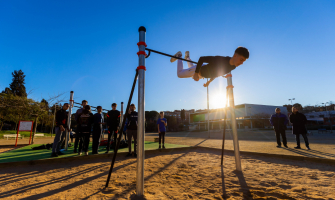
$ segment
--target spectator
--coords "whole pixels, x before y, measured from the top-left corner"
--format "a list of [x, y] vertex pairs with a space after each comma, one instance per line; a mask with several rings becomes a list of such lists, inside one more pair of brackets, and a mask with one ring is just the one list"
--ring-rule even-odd
[[137, 126], [138, 114], [135, 110], [136, 108], [134, 104], [131, 104], [130, 107], [130, 111], [129, 109], [128, 114], [127, 119], [128, 117], [127, 131], [128, 145], [129, 153], [126, 155], [127, 157], [132, 156], [131, 146], [132, 144], [132, 138], [134, 138], [134, 156], [137, 157], [137, 152], [136, 154], [137, 146]]
[[85, 100], [83, 100], [82, 103], [82, 108], [78, 109], [75, 114], [75, 120], [77, 123], [77, 127], [75, 137], [74, 149], [74, 153], [77, 153], [78, 144], [79, 140], [80, 130], [79, 121], [79, 117], [85, 108], [85, 106], [89, 103]]
[[296, 138], [297, 146], [293, 148], [297, 149], [301, 149], [300, 144], [300, 134], [303, 136], [307, 150], [310, 150], [309, 144], [307, 136], [307, 131], [305, 125], [307, 123], [307, 119], [305, 115], [299, 112], [298, 113], [298, 108], [294, 106], [293, 108], [292, 106], [292, 113], [290, 116], [290, 122], [292, 123], [292, 127], [293, 133], [294, 134]]
[[85, 108], [80, 115], [78, 120], [80, 128], [79, 126], [80, 131], [79, 136], [79, 146], [78, 155], [81, 155], [83, 150], [85, 153], [85, 155], [88, 155], [88, 149], [90, 138], [91, 130], [93, 122], [93, 115], [91, 112], [91, 107], [88, 105], [86, 105]]
[[275, 110], [276, 114], [272, 115], [270, 119], [270, 122], [271, 124], [274, 128], [277, 141], [277, 147], [279, 148], [281, 147], [281, 143], [280, 136], [282, 137], [282, 140], [284, 147], [288, 148], [287, 144], [286, 133], [285, 133], [287, 122], [288, 124], [288, 120], [286, 116], [287, 115], [282, 114], [280, 108], [276, 108]]
[[102, 125], [105, 125], [104, 121], [104, 117], [102, 113], [102, 108], [101, 106], [97, 106], [97, 109], [98, 113], [94, 114], [94, 122], [93, 129], [92, 140], [93, 138], [92, 147], [92, 154], [98, 154], [98, 150], [100, 141], [100, 139], [103, 129]]
[[164, 143], [165, 141], [165, 135], [167, 123], [167, 119], [165, 118], [164, 117], [164, 112], [160, 112], [160, 117], [157, 121], [158, 130], [159, 134], [159, 149], [161, 149], [161, 139], [162, 141], [163, 146], [162, 144], [163, 149], [165, 149]]
[[67, 123], [68, 113], [65, 111], [69, 109], [69, 105], [70, 104], [66, 103], [61, 107], [63, 108], [56, 112], [56, 123], [55, 132], [55, 136], [52, 148], [52, 152], [51, 157], [58, 157], [58, 155], [64, 155], [61, 151], [60, 153], [60, 148], [62, 135], [65, 131], [65, 129], [67, 129], [69, 130]]
[[112, 105], [112, 110], [108, 111], [107, 116], [108, 134], [108, 136], [107, 151], [104, 153], [108, 153], [110, 148], [110, 144], [112, 135], [114, 136], [114, 141], [113, 139], [114, 146], [113, 144], [114, 148], [113, 149], [115, 153], [117, 135], [119, 127], [120, 121], [120, 111], [116, 110], [118, 104], [114, 103]]

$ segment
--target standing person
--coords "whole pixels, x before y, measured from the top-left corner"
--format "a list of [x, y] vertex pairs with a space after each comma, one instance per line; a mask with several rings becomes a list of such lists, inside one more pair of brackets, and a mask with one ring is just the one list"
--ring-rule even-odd
[[101, 106], [97, 106], [97, 109], [98, 113], [94, 114], [94, 122], [93, 129], [92, 140], [93, 138], [92, 147], [92, 154], [98, 154], [98, 150], [100, 141], [100, 139], [103, 129], [102, 125], [105, 125], [104, 120], [104, 115], [102, 113], [102, 108]]
[[136, 110], [136, 108], [134, 104], [131, 104], [130, 107], [130, 111], [129, 109], [128, 114], [127, 119], [128, 117], [127, 131], [128, 145], [129, 153], [126, 155], [127, 157], [132, 156], [131, 146], [132, 144], [132, 138], [134, 138], [134, 156], [137, 157], [137, 152], [136, 154], [137, 146], [137, 127], [138, 113], [134, 110]]
[[293, 108], [292, 106], [292, 113], [290, 116], [290, 121], [292, 124], [292, 133], [295, 134], [297, 145], [297, 146], [293, 148], [297, 149], [301, 149], [300, 144], [300, 133], [304, 139], [307, 150], [310, 150], [309, 144], [307, 136], [307, 131], [305, 125], [307, 123], [307, 119], [305, 115], [299, 112], [298, 113], [298, 108], [294, 106]]
[[121, 117], [120, 111], [116, 110], [118, 104], [114, 103], [112, 105], [112, 110], [108, 111], [107, 116], [108, 135], [107, 151], [104, 153], [109, 153], [110, 148], [110, 144], [112, 135], [114, 135], [114, 139], [113, 143], [114, 148], [113, 149], [115, 153], [116, 145], [116, 140], [119, 127], [120, 121], [120, 115]]
[[82, 113], [85, 108], [85, 106], [89, 103], [85, 100], [83, 100], [82, 103], [82, 108], [78, 109], [75, 114], [75, 120], [77, 123], [77, 127], [75, 137], [74, 149], [74, 153], [77, 153], [77, 151], [79, 140], [80, 130], [79, 121], [79, 117], [81, 113]]
[[85, 155], [88, 155], [88, 149], [91, 131], [93, 120], [93, 115], [91, 112], [91, 107], [88, 105], [86, 105], [85, 108], [80, 115], [78, 120], [79, 122], [80, 129], [79, 138], [79, 146], [78, 155], [81, 155], [83, 150], [85, 153]]
[[279, 148], [281, 147], [281, 143], [280, 136], [282, 137], [282, 140], [284, 147], [288, 148], [287, 144], [286, 133], [285, 133], [287, 122], [288, 124], [288, 117], [287, 119], [286, 115], [282, 114], [280, 108], [276, 108], [275, 110], [276, 114], [273, 114], [270, 119], [270, 122], [271, 124], [274, 128], [277, 141], [277, 147]]
[[[205, 83], [203, 87], [207, 87], [216, 77], [223, 76], [233, 70], [237, 67], [243, 64], [249, 57], [249, 52], [247, 48], [243, 47], [238, 47], [235, 51], [232, 57], [226, 56], [228, 57], [218, 56], [204, 56], [199, 58], [197, 66], [192, 64], [193, 63], [188, 62], [188, 69], [183, 69], [183, 60], [178, 60], [177, 65], [177, 76], [180, 78], [188, 78], [192, 77], [195, 81], [199, 81], [199, 79], [210, 78], [210, 80]], [[189, 51], [185, 51], [185, 59], [191, 61], [189, 54]], [[182, 53], [180, 51], [175, 54], [175, 57], [182, 57]], [[173, 62], [177, 60], [177, 58], [171, 58], [170, 62]], [[206, 66], [202, 64], [207, 63]]]
[[164, 143], [165, 141], [165, 135], [167, 123], [167, 119], [165, 118], [164, 117], [164, 112], [160, 112], [160, 117], [157, 121], [158, 130], [159, 134], [159, 149], [161, 149], [161, 139], [162, 141], [163, 146], [162, 144], [163, 149], [165, 149]]
[[58, 155], [64, 155], [61, 151], [60, 153], [61, 138], [64, 133], [66, 129], [69, 130], [67, 123], [68, 113], [65, 111], [69, 109], [69, 104], [67, 103], [65, 103], [62, 108], [56, 112], [56, 123], [55, 132], [55, 136], [52, 148], [52, 152], [51, 157], [58, 157]]

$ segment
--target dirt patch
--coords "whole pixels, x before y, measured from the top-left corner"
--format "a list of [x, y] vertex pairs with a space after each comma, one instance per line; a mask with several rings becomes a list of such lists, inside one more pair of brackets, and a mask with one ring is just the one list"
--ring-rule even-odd
[[220, 155], [210, 150], [198, 150], [190, 152], [177, 151], [172, 154], [164, 153], [151, 153], [146, 156], [145, 167], [145, 197], [139, 197], [135, 196], [136, 184], [136, 158], [118, 157], [109, 187], [103, 190], [110, 164], [110, 158], [97, 159], [92, 162], [83, 160], [64, 164], [53, 164], [52, 166], [47, 164], [20, 166], [1, 169], [0, 180], [0, 185], [6, 187], [0, 187], [0, 199], [133, 199], [254, 199], [332, 199], [335, 195], [335, 173], [331, 165], [308, 162], [299, 162], [290, 160], [257, 156], [249, 157], [242, 157], [242, 163], [243, 173], [235, 172], [235, 157], [227, 154], [224, 158], [224, 167], [220, 167]]

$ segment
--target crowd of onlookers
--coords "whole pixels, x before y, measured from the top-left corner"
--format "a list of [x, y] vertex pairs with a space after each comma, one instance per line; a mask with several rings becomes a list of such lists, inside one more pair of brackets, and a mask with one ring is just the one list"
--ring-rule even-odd
[[[108, 131], [108, 136], [105, 153], [108, 153], [111, 148], [111, 141], [112, 143], [112, 149], [114, 152], [117, 147], [116, 143], [118, 134], [120, 130], [120, 122], [121, 112], [117, 110], [117, 103], [112, 103], [112, 110], [108, 111], [106, 123], [105, 121], [101, 106], [97, 106], [97, 112], [93, 115], [91, 108], [86, 100], [82, 100], [82, 108], [78, 109], [75, 114], [75, 121], [77, 122], [76, 133], [72, 135], [72, 129], [70, 130], [67, 123], [68, 115], [67, 111], [70, 106], [67, 102], [61, 107], [63, 108], [56, 112], [56, 122], [54, 142], [52, 146], [52, 157], [57, 157], [64, 154], [61, 150], [62, 146], [62, 142], [66, 137], [66, 130], [71, 133], [71, 142], [74, 137], [74, 153], [89, 155], [89, 146], [91, 135], [92, 137], [92, 154], [98, 154], [99, 146], [101, 141], [101, 137], [104, 133], [103, 125], [107, 125]], [[124, 128], [123, 133], [120, 137], [124, 136], [124, 139], [128, 145], [128, 152], [127, 156], [133, 156], [137, 157], [136, 151], [137, 149], [137, 120], [138, 116], [135, 105], [131, 103], [127, 116]], [[157, 121], [159, 136], [159, 148], [166, 148], [164, 145], [167, 121], [164, 117], [164, 112], [160, 112], [160, 117]], [[134, 152], [132, 152], [132, 140], [134, 140]], [[162, 147], [161, 146], [161, 140], [163, 145]]]
[[[107, 154], [111, 148], [111, 143], [113, 140], [113, 146], [112, 150], [115, 150], [117, 147], [116, 143], [118, 134], [120, 127], [120, 121], [121, 113], [117, 109], [117, 103], [112, 103], [112, 110], [108, 111], [107, 116], [107, 121], [105, 122], [101, 106], [97, 106], [97, 113], [92, 114], [91, 108], [86, 100], [82, 100], [82, 108], [78, 109], [75, 114], [75, 119], [77, 123], [76, 133], [74, 137], [74, 153], [89, 155], [88, 154], [90, 139], [92, 135], [92, 154], [98, 154], [98, 151], [101, 137], [103, 133], [103, 125], [107, 125], [108, 129], [108, 136], [106, 150]], [[270, 119], [270, 122], [274, 128], [277, 142], [277, 147], [280, 148], [282, 143], [284, 147], [288, 148], [285, 130], [289, 120], [292, 124], [292, 132], [295, 136], [297, 144], [296, 149], [301, 149], [300, 144], [300, 134], [304, 139], [307, 150], [310, 150], [307, 134], [306, 124], [307, 120], [306, 116], [298, 111], [298, 107], [292, 107], [292, 114], [288, 117], [284, 114], [282, 114], [280, 108], [275, 109], [276, 114], [272, 115]], [[135, 105], [131, 103], [127, 116], [123, 133], [124, 138], [128, 145], [128, 154], [125, 156], [132, 156], [137, 157], [137, 136], [138, 114]], [[71, 132], [67, 124], [69, 104], [65, 103], [62, 108], [56, 112], [56, 122], [54, 142], [52, 146], [52, 157], [65, 154], [61, 152], [62, 140], [64, 141], [66, 128], [70, 132]], [[157, 122], [157, 127], [159, 134], [159, 148], [164, 148], [165, 136], [167, 121], [164, 117], [164, 112], [160, 112], [160, 116]], [[132, 140], [134, 140], [134, 150], [132, 153]]]
[[297, 149], [301, 149], [300, 142], [300, 136], [301, 134], [304, 139], [307, 150], [310, 150], [309, 144], [307, 136], [307, 131], [306, 126], [307, 120], [306, 116], [302, 113], [298, 112], [298, 107], [293, 106], [292, 109], [292, 113], [289, 117], [289, 119], [288, 119], [286, 115], [282, 114], [280, 108], [276, 108], [275, 110], [276, 114], [272, 115], [270, 119], [270, 123], [274, 128], [276, 136], [277, 142], [277, 147], [280, 148], [281, 146], [281, 142], [280, 137], [282, 137], [282, 142], [284, 147], [288, 148], [287, 144], [286, 133], [285, 134], [286, 126], [289, 120], [292, 123], [292, 132], [295, 136], [297, 144], [297, 146], [293, 148]]

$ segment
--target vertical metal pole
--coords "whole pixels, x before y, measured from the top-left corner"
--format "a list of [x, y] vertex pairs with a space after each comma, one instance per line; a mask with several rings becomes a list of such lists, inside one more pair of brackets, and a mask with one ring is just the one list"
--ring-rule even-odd
[[51, 137], [52, 137], [54, 130], [55, 114], [56, 112], [57, 103], [55, 103], [54, 116], [52, 130]]
[[230, 72], [227, 76], [228, 90], [229, 101], [231, 114], [231, 122], [233, 134], [233, 140], [235, 157], [236, 169], [238, 171], [242, 171], [241, 164], [239, 146], [239, 144], [237, 132], [237, 126], [235, 112], [235, 108], [233, 91], [232, 77]]
[[[136, 194], [141, 197], [144, 193], [144, 161], [145, 157], [144, 146], [145, 118], [145, 70], [143, 69], [138, 69], [138, 116], [137, 139], [137, 153], [138, 151], [137, 158], [137, 175]], [[139, 29], [139, 42], [145, 42], [145, 40], [146, 28], [142, 26]], [[145, 55], [141, 54], [139, 56], [139, 66], [145, 66]], [[139, 45], [139, 51], [145, 51], [145, 45], [141, 44], [143, 45]]]
[[[74, 93], [72, 90], [70, 93], [70, 105], [68, 115], [68, 120], [67, 122], [69, 130], [71, 126], [71, 118], [72, 112], [72, 108], [74, 104], [74, 102], [73, 97]], [[66, 139], [65, 146], [65, 150], [68, 150], [68, 144], [69, 136], [69, 132], [66, 128]]]
[[[123, 111], [124, 106], [124, 102], [121, 102], [121, 113], [120, 126], [118, 127], [122, 127], [123, 119], [123, 115], [124, 109]], [[120, 137], [122, 137], [123, 131], [121, 132], [120, 130], [119, 133], [121, 133]], [[125, 137], [124, 139], [126, 139]]]
[[[208, 110], [207, 114], [208, 116], [207, 120], [208, 126], [207, 124], [208, 130], [208, 138], [210, 138], [210, 126], [209, 117], [210, 113], [209, 108], [209, 86], [207, 86], [207, 112]], [[208, 82], [208, 77], [207, 80]]]
[[123, 111], [124, 113], [123, 109], [124, 107], [124, 102], [121, 102], [121, 113], [120, 126], [121, 127], [123, 120]]

